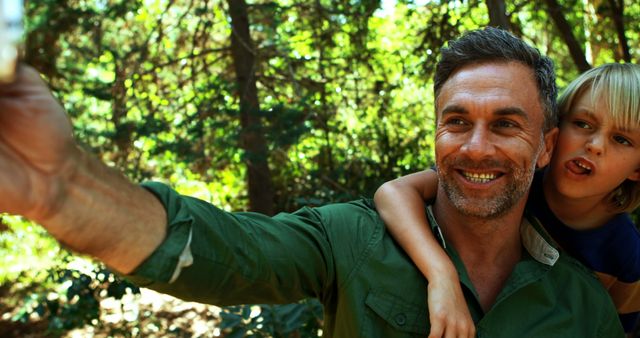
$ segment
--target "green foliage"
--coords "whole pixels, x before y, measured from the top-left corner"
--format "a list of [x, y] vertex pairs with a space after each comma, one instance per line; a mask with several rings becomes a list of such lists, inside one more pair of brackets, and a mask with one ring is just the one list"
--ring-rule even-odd
[[0, 254], [3, 264], [0, 264], [0, 286], [10, 283], [19, 283], [28, 284], [38, 278], [38, 272], [50, 268], [58, 263], [59, 259], [63, 252], [57, 242], [47, 234], [43, 228], [19, 217], [5, 215], [0, 217]]
[[[260, 130], [266, 138], [277, 211], [291, 211], [303, 205], [317, 205], [371, 195], [382, 182], [430, 166], [433, 162], [433, 99], [431, 79], [441, 46], [464, 31], [483, 26], [489, 21], [485, 1], [255, 0], [249, 1], [249, 17], [256, 61], [252, 66], [258, 87]], [[26, 60], [42, 72], [72, 117], [75, 133], [84, 146], [137, 181], [152, 179], [168, 182], [180, 192], [201, 198], [228, 210], [245, 210], [249, 205], [246, 183], [247, 164], [252, 155], [242, 151], [238, 91], [230, 48], [231, 29], [225, 1], [44, 0], [27, 2]], [[0, 232], [0, 254], [5, 262], [0, 268], [0, 283], [33, 293], [21, 314], [39, 313], [50, 318], [55, 331], [96, 321], [96, 301], [109, 295], [118, 296], [126, 285], [98, 268], [79, 270], [66, 265], [64, 252], [42, 229], [19, 218], [6, 216], [7, 230]], [[299, 305], [271, 306], [229, 308], [222, 312], [223, 325], [230, 335], [287, 336], [297, 331], [301, 336], [317, 336], [321, 311], [317, 302], [304, 302]], [[564, 15], [591, 65], [622, 60], [620, 40], [614, 25], [610, 1], [559, 0]], [[565, 41], [551, 19], [545, 1], [507, 1], [507, 14], [516, 34], [531, 42], [556, 61], [560, 87], [564, 87], [578, 72]], [[624, 0], [625, 32], [633, 62], [639, 61], [640, 3]], [[58, 298], [48, 298], [52, 291]]]
[[55, 287], [29, 294], [21, 310], [14, 316], [13, 320], [26, 322], [35, 314], [48, 322], [48, 332], [53, 335], [58, 335], [75, 328], [79, 328], [88, 324], [99, 325], [100, 305], [100, 300], [111, 297], [120, 301], [126, 293], [139, 294], [140, 292], [138, 287], [118, 277], [108, 270], [103, 268], [97, 268], [89, 273], [85, 273], [74, 269], [56, 268], [48, 271], [45, 281]]
[[260, 338], [272, 337], [276, 338], [295, 337], [316, 337], [321, 336], [322, 306], [315, 298], [298, 303], [282, 305], [256, 305], [232, 306], [224, 308], [220, 315], [221, 319], [220, 328], [228, 337], [249, 337]]
[[74, 328], [99, 324], [98, 319], [101, 311], [100, 301], [107, 298], [121, 300], [125, 294], [139, 294], [139, 288], [124, 280], [103, 267], [72, 255], [60, 247], [58, 243], [41, 227], [19, 217], [4, 215], [0, 220], [0, 255], [3, 259], [3, 263], [0, 267], [0, 288], [8, 289], [11, 294], [1, 305], [16, 307], [11, 320], [26, 323], [33, 319], [46, 320], [48, 333], [56, 337]]

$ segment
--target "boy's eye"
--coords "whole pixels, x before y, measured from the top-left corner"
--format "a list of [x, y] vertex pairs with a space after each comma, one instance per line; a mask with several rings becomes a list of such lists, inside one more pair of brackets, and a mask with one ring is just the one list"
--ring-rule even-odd
[[618, 135], [614, 136], [613, 137], [614, 141], [622, 145], [626, 145], [628, 146], [632, 145], [632, 144], [628, 138]]
[[580, 120], [574, 120], [572, 123], [579, 128], [586, 129], [591, 129], [591, 125], [584, 121]]

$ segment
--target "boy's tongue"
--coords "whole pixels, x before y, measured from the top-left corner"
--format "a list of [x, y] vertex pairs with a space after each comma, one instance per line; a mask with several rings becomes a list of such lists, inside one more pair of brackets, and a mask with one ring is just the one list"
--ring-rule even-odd
[[573, 173], [577, 175], [587, 175], [591, 173], [591, 170], [584, 167], [584, 165], [581, 166], [575, 159], [574, 161], [570, 161], [567, 166], [567, 169]]

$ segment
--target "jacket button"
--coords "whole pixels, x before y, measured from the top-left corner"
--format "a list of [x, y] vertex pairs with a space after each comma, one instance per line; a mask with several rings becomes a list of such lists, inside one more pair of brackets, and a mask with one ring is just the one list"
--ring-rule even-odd
[[400, 313], [395, 316], [395, 320], [396, 324], [400, 326], [404, 326], [406, 323], [406, 316], [404, 313]]

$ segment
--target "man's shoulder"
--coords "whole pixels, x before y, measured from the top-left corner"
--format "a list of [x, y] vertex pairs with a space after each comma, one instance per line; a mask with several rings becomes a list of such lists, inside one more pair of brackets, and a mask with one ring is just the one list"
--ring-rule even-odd
[[365, 198], [344, 203], [330, 204], [317, 208], [317, 212], [321, 215], [327, 228], [334, 236], [338, 236], [340, 240], [359, 241], [366, 241], [380, 238], [385, 228], [384, 223], [378, 213], [372, 200]]
[[598, 279], [594, 272], [584, 265], [578, 260], [559, 248], [557, 244], [546, 231], [536, 218], [527, 213], [521, 228], [523, 243], [531, 255], [541, 263], [551, 267], [546, 277], [552, 282], [552, 287], [558, 291], [575, 289], [579, 293], [585, 293], [594, 295], [594, 299], [609, 301], [606, 291]]
[[565, 253], [561, 253], [559, 259], [553, 267], [550, 272], [551, 277], [556, 281], [558, 290], [563, 293], [570, 293], [576, 295], [576, 297], [580, 295], [589, 297], [589, 301], [593, 303], [610, 304], [609, 308], [614, 309], [608, 293], [594, 272], [588, 268], [578, 260]]
[[329, 213], [336, 212], [348, 212], [350, 213], [355, 212], [361, 214], [369, 214], [373, 216], [377, 216], [378, 214], [376, 209], [375, 204], [372, 199], [368, 198], [362, 198], [346, 202], [328, 204], [321, 206], [315, 208], [320, 211]]
[[292, 213], [284, 213], [273, 216], [277, 220], [289, 224], [300, 223], [313, 224], [318, 230], [324, 232], [324, 235], [332, 242], [345, 244], [359, 242], [368, 243], [372, 237], [380, 238], [385, 228], [384, 223], [377, 212], [373, 200], [364, 198], [348, 202], [327, 204], [328, 205], [313, 207], [304, 207]]
[[378, 213], [372, 200], [365, 198], [339, 203], [335, 203], [314, 207], [304, 207], [291, 214], [297, 217], [311, 217], [316, 218], [321, 221], [326, 225], [333, 226], [343, 226], [352, 227], [358, 225], [368, 227], [373, 227], [382, 226], [383, 223]]
[[579, 280], [584, 280], [587, 284], [595, 283], [595, 285], [601, 286], [594, 272], [587, 267], [578, 260], [567, 253], [561, 252], [560, 256], [556, 264], [557, 268], [555, 270], [559, 272], [561, 271], [571, 275], [572, 278]]

